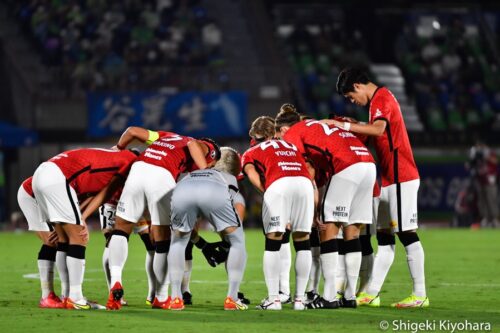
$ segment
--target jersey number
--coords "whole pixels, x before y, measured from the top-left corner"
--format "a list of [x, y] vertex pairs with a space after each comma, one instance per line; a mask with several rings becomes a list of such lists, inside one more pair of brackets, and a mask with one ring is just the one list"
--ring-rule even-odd
[[270, 140], [260, 144], [260, 146], [262, 150], [266, 150], [267, 148], [272, 147], [275, 149], [281, 149], [280, 144], [285, 148], [297, 151], [297, 149], [295, 145], [291, 144], [281, 140]]
[[307, 123], [306, 126], [311, 126], [316, 124], [321, 125], [326, 135], [328, 136], [334, 133], [340, 129], [337, 127], [330, 128], [327, 124], [322, 123], [318, 121], [311, 121]]

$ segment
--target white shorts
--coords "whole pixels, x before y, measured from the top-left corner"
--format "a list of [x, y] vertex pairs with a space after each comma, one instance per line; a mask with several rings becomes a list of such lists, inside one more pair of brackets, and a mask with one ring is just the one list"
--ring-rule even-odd
[[118, 204], [116, 216], [133, 223], [137, 223], [141, 218], [146, 208], [148, 208], [151, 218], [152, 225], [170, 225], [170, 198], [176, 183], [170, 172], [164, 168], [140, 161], [133, 163]]
[[81, 214], [77, 195], [74, 189], [68, 184], [65, 176], [56, 164], [49, 162], [43, 162], [36, 170], [33, 176], [33, 180], [32, 184], [33, 190], [38, 206], [41, 218], [43, 221], [56, 223], [81, 224]]
[[25, 217], [27, 221], [28, 225], [30, 231], [43, 231], [48, 232], [52, 231], [50, 225], [41, 219], [38, 206], [36, 200], [28, 194], [22, 185], [21, 185], [18, 191], [17, 198], [19, 206]]
[[314, 214], [314, 191], [312, 183], [307, 177], [285, 177], [277, 180], [268, 187], [264, 194], [262, 208], [262, 212], [263, 224], [265, 233], [278, 232], [285, 232], [286, 224], [291, 223], [291, 232], [311, 232], [311, 230]]
[[418, 214], [417, 203], [420, 180], [416, 179], [411, 181], [389, 185], [381, 189], [380, 201], [377, 220], [377, 229], [392, 229], [393, 232], [398, 232], [418, 229]]
[[[116, 212], [116, 205], [105, 203], [99, 209], [99, 214], [101, 229], [107, 231], [105, 232], [110, 232], [114, 229]], [[140, 221], [135, 224], [133, 232], [137, 234], [146, 230], [149, 228], [150, 219], [149, 214], [146, 209]]]
[[352, 165], [333, 176], [327, 186], [326, 192], [322, 204], [322, 220], [326, 222], [342, 222], [348, 225], [357, 223], [368, 224], [372, 224], [372, 206], [373, 188], [376, 177], [376, 171], [375, 164], [371, 163], [360, 162]]

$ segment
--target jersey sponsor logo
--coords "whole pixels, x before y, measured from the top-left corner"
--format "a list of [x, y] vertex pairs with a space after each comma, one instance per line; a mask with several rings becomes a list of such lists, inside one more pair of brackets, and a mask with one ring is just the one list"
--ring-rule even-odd
[[[151, 148], [146, 149], [144, 156], [147, 157], [157, 160], [161, 160], [163, 155], [163, 157], [165, 157], [167, 156], [167, 152], [156, 150], [150, 147]], [[162, 156], [157, 156], [160, 155]]]
[[341, 132], [340, 131], [339, 136], [345, 139], [348, 138], [356, 138], [356, 135], [352, 134], [354, 133], [348, 132]]
[[271, 220], [269, 224], [270, 227], [276, 227], [280, 226], [280, 216], [271, 216], [270, 220]]
[[361, 156], [369, 156], [369, 153], [367, 148], [365, 147], [354, 146], [350, 146], [350, 149], [355, 152], [356, 155]]
[[121, 213], [125, 212], [124, 202], [120, 201], [119, 201], [116, 209], [118, 210], [116, 211], [123, 212]]
[[336, 206], [334, 211], [333, 212], [333, 216], [338, 217], [348, 217], [347, 207], [343, 206]]
[[302, 170], [302, 166], [301, 163], [295, 162], [279, 162], [278, 165], [284, 171], [300, 171]]
[[418, 215], [417, 213], [413, 213], [411, 218], [410, 219], [410, 224], [417, 224], [418, 220]]

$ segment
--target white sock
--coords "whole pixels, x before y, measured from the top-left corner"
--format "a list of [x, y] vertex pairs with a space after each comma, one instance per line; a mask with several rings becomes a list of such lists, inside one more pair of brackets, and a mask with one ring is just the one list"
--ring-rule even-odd
[[407, 259], [408, 265], [413, 282], [413, 294], [419, 297], [425, 297], [426, 295], [425, 281], [424, 262], [424, 253], [423, 248], [420, 241], [411, 244], [406, 247], [405, 248], [407, 255]]
[[107, 286], [109, 291], [111, 287], [111, 275], [109, 267], [109, 248], [107, 247], [105, 247], [102, 256], [102, 264], [106, 279]]
[[228, 258], [226, 262], [226, 267], [228, 278], [228, 292], [227, 296], [231, 297], [234, 301], [238, 299], [238, 293], [245, 269], [246, 266], [247, 256], [245, 245], [245, 236], [242, 228], [238, 228], [238, 229], [225, 236], [225, 240], [231, 244], [229, 251]]
[[112, 288], [117, 281], [118, 282], [123, 285], [122, 282], [122, 274], [124, 266], [128, 256], [128, 241], [126, 237], [121, 235], [112, 235], [109, 242], [108, 246], [109, 250], [109, 265], [111, 280], [110, 278], [111, 283], [110, 284]]
[[61, 296], [60, 294], [61, 299], [67, 297], [69, 297], [69, 277], [67, 265], [66, 261], [67, 253], [68, 252], [62, 251], [57, 251], [56, 256], [56, 264], [59, 276], [61, 283]]
[[40, 278], [42, 294], [42, 298], [46, 298], [54, 289], [53, 285], [54, 279], [54, 266], [55, 262], [50, 260], [38, 259], [38, 267]]
[[337, 267], [336, 280], [336, 292], [342, 294], [344, 294], [346, 286], [346, 268], [345, 255], [338, 254], [338, 259]]
[[359, 279], [360, 283], [359, 284], [358, 292], [366, 292], [366, 288], [368, 284], [368, 282], [371, 276], [373, 267], [374, 257], [373, 253], [368, 255], [362, 256], [361, 264], [360, 268]]
[[145, 261], [145, 267], [147, 275], [148, 281], [148, 294], [147, 299], [151, 301], [155, 300], [154, 299], [155, 293], [155, 286], [156, 284], [154, 271], [153, 267], [153, 263], [155, 252], [156, 251], [148, 251], [146, 252]]
[[192, 260], [185, 260], [184, 273], [182, 281], [181, 288], [182, 293], [187, 292], [191, 293], [190, 292], [190, 279], [193, 265]]
[[280, 255], [279, 251], [265, 251], [263, 261], [263, 267], [266, 285], [268, 290], [268, 296], [271, 301], [277, 299], [279, 295], [279, 288], [280, 266]]
[[345, 253], [345, 260], [347, 283], [344, 297], [348, 300], [355, 299], [356, 295], [356, 290], [359, 274], [361, 262], [361, 251], [357, 251], [355, 252]]
[[290, 295], [290, 280], [291, 258], [291, 249], [290, 242], [282, 244], [279, 251], [280, 257], [280, 264], [279, 291], [287, 295]]
[[296, 252], [295, 267], [296, 280], [296, 284], [295, 299], [304, 300], [304, 297], [309, 276], [311, 268], [312, 260], [311, 250], [301, 250]]
[[367, 293], [371, 295], [378, 295], [390, 268], [394, 260], [395, 252], [395, 245], [379, 245], [374, 261], [372, 275], [367, 288]]
[[324, 289], [323, 298], [328, 301], [333, 301], [336, 297], [336, 271], [338, 260], [338, 251], [333, 252], [320, 254], [321, 266], [324, 279]]
[[[160, 253], [156, 252], [154, 256], [153, 262], [153, 266], [156, 279], [156, 296], [160, 302], [165, 302], [168, 297], [168, 288], [169, 286], [167, 270], [168, 268], [167, 257], [168, 253]], [[184, 258], [184, 254], [180, 257]]]
[[81, 259], [72, 257], [68, 255], [66, 259], [67, 263], [69, 278], [70, 288], [69, 293], [69, 297], [74, 301], [79, 301], [83, 299], [82, 285], [85, 269], [85, 259]]
[[316, 293], [318, 292], [320, 279], [321, 275], [320, 249], [320, 247], [311, 247], [312, 260], [308, 286], [306, 290], [308, 291], [312, 291]]
[[171, 288], [171, 294], [173, 299], [177, 297], [182, 298], [181, 285], [184, 273], [185, 263], [185, 255], [186, 247], [190, 239], [190, 234], [184, 235], [180, 237], [173, 233], [169, 252], [168, 257], [168, 273], [170, 278]]

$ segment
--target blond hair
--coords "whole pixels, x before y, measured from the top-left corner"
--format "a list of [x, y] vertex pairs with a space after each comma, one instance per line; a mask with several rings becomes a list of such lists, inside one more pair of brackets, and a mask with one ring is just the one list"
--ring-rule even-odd
[[230, 147], [220, 147], [221, 154], [221, 158], [217, 162], [214, 167], [216, 170], [228, 173], [234, 176], [238, 176], [241, 170], [240, 162], [240, 158], [238, 152], [234, 149]]

